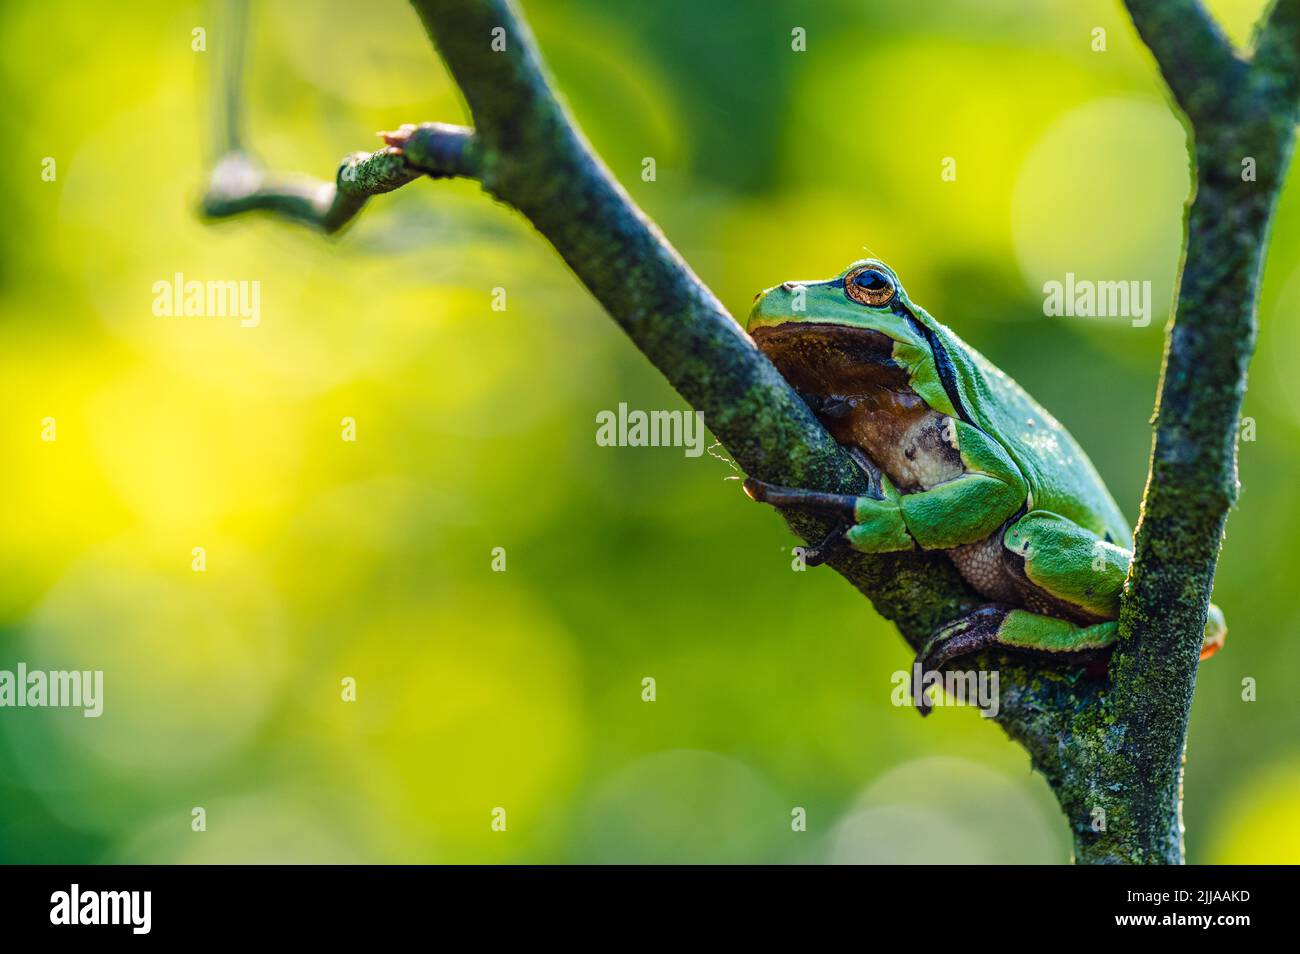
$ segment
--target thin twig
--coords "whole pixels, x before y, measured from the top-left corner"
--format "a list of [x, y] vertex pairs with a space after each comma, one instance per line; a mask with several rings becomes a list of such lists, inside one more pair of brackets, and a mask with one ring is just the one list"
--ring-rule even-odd
[[441, 178], [473, 174], [473, 132], [467, 128], [438, 123], [402, 126], [397, 132], [380, 134], [389, 145], [373, 153], [356, 152], [342, 160], [334, 184], [303, 176], [291, 176], [266, 172], [244, 152], [228, 153], [214, 168], [202, 205], [203, 214], [213, 220], [261, 210], [315, 227], [328, 234], [338, 231], [358, 214], [370, 197], [394, 190], [422, 176]]

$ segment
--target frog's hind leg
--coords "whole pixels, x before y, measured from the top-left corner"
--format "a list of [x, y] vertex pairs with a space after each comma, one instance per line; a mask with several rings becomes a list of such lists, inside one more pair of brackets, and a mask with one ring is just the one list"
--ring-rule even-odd
[[1118, 624], [1113, 620], [1084, 626], [1062, 619], [996, 604], [988, 604], [940, 628], [924, 645], [917, 658], [926, 672], [939, 668], [955, 658], [989, 648], [1006, 648], [1051, 655], [1067, 655], [1105, 649], [1115, 642]]
[[[1027, 513], [1007, 528], [1003, 536], [1004, 561], [1022, 590], [1019, 604], [1032, 611], [1073, 619], [1086, 629], [1090, 624], [1118, 618], [1121, 594], [1132, 556], [1130, 551], [1056, 513], [1039, 510]], [[1222, 611], [1212, 603], [1208, 608], [1200, 659], [1205, 660], [1224, 645], [1227, 628]]]
[[[940, 669], [955, 658], [988, 649], [1011, 649], [1050, 655], [1080, 655], [1093, 653], [1110, 647], [1117, 637], [1118, 623], [1112, 620], [1085, 626], [1065, 620], [999, 604], [988, 604], [938, 629], [924, 645], [918, 654], [915, 665], [921, 666], [921, 680], [929, 673]], [[928, 714], [930, 705], [922, 696], [914, 700], [922, 716]]]
[[1008, 526], [1003, 537], [1004, 565], [1020, 592], [1020, 599], [1011, 601], [1032, 611], [1085, 624], [1118, 618], [1121, 593], [1131, 559], [1130, 551], [1054, 512], [1035, 509]]

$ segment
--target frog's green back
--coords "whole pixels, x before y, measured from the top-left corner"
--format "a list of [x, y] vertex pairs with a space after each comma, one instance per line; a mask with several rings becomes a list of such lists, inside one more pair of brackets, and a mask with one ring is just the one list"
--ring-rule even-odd
[[1121, 546], [1130, 546], [1132, 533], [1124, 517], [1090, 459], [1066, 429], [1013, 380], [922, 309], [914, 309], [935, 334], [952, 363], [964, 409], [974, 423], [999, 442], [1019, 466], [1030, 486], [1032, 508], [1051, 511], [1066, 517]]

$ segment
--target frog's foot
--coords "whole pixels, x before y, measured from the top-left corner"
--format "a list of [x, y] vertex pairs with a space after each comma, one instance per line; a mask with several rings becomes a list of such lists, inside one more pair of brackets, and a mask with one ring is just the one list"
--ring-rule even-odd
[[[918, 652], [914, 665], [920, 667], [920, 678], [923, 684], [926, 674], [940, 669], [952, 659], [996, 645], [998, 641], [997, 634], [1002, 624], [1011, 612], [1011, 608], [997, 604], [988, 604], [936, 630]], [[920, 715], [927, 716], [932, 708], [928, 700], [923, 693], [914, 697], [914, 703]]]
[[804, 550], [804, 563], [808, 566], [820, 566], [848, 544], [847, 533], [853, 523], [853, 516], [857, 498], [851, 495], [830, 494], [776, 486], [754, 478], [747, 478], [743, 486], [746, 493], [753, 500], [779, 507], [796, 507], [829, 514], [837, 518], [834, 526], [820, 543]]
[[[920, 679], [923, 684], [927, 675], [940, 669], [955, 658], [991, 648], [1012, 649], [1041, 655], [1085, 659], [1112, 645], [1117, 637], [1118, 625], [1117, 621], [1105, 621], [1088, 626], [1081, 626], [1069, 621], [999, 604], [988, 604], [940, 628], [925, 643], [917, 656], [915, 665], [920, 667]], [[931, 706], [923, 696], [914, 700], [921, 715], [927, 715]]]
[[1204, 631], [1203, 642], [1199, 657], [1203, 662], [1223, 647], [1227, 633], [1226, 622], [1222, 610], [1214, 604], [1210, 604]]

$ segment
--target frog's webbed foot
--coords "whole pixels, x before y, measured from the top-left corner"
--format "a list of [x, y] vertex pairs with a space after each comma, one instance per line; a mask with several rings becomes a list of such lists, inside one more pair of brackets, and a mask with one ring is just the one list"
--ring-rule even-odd
[[[1104, 659], [1117, 638], [1118, 624], [1115, 620], [1107, 620], [1088, 625], [1080, 625], [1067, 620], [1001, 604], [987, 604], [943, 626], [928, 639], [917, 656], [915, 665], [920, 667], [919, 678], [923, 682], [928, 674], [939, 670], [955, 658], [995, 647], [1082, 664], [1094, 663]], [[922, 697], [915, 702], [922, 715], [928, 714], [930, 706]]]
[[806, 566], [820, 566], [848, 544], [846, 533], [853, 524], [857, 498], [851, 495], [831, 494], [776, 486], [754, 478], [748, 478], [744, 483], [744, 491], [755, 501], [779, 507], [793, 507], [828, 514], [836, 518], [835, 525], [821, 542], [804, 550], [803, 559]]
[[797, 509], [825, 515], [848, 525], [846, 530], [837, 529], [812, 551], [814, 562], [822, 562], [842, 538], [847, 545], [860, 552], [878, 553], [913, 549], [915, 542], [908, 532], [899, 503], [899, 494], [888, 484], [878, 493], [859, 495], [831, 493], [776, 486], [754, 478], [746, 478], [743, 487], [752, 500], [783, 508]]

